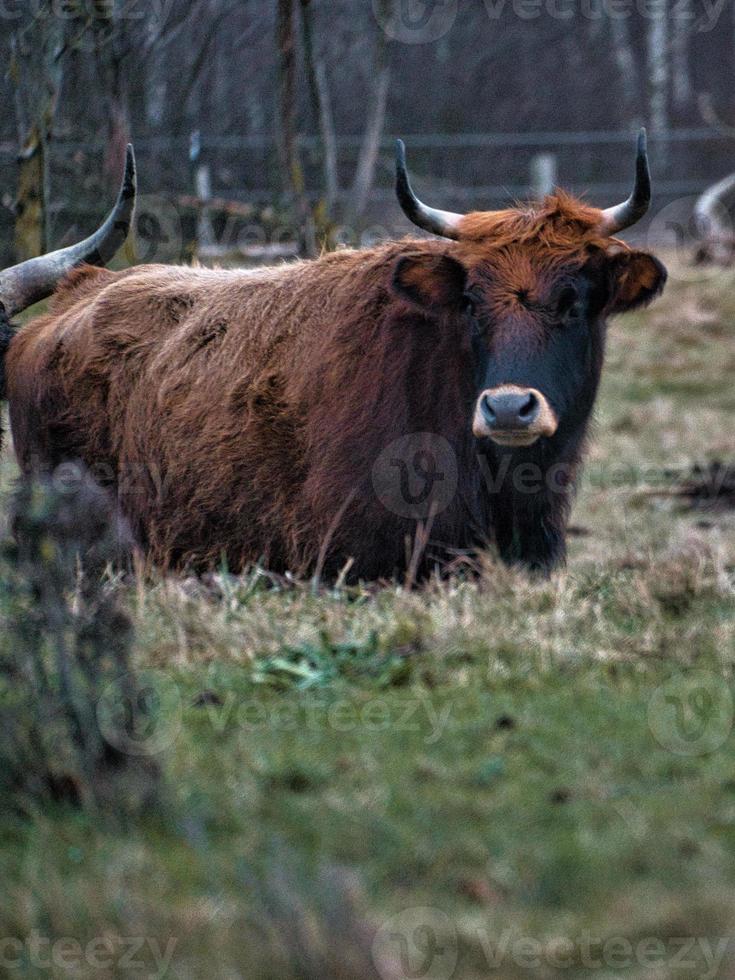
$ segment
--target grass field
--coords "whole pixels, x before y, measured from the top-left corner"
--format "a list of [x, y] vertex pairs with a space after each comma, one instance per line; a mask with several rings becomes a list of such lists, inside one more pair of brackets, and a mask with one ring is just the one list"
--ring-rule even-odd
[[[154, 757], [162, 770], [164, 806], [117, 832], [86, 811], [48, 803], [31, 820], [2, 819], [0, 840], [0, 973], [15, 976], [155, 976], [217, 978], [362, 978], [735, 977], [735, 734], [732, 730], [735, 647], [735, 510], [691, 507], [673, 491], [695, 463], [735, 462], [735, 274], [724, 270], [701, 275], [673, 261], [667, 294], [650, 310], [613, 323], [596, 430], [575, 511], [568, 569], [547, 582], [532, 582], [489, 561], [481, 582], [453, 581], [410, 592], [395, 588], [315, 592], [307, 585], [270, 586], [260, 573], [202, 581], [176, 579], [123, 585], [121, 595], [136, 624], [135, 666], [159, 694], [161, 707], [135, 748]], [[14, 472], [7, 452], [2, 471], [6, 488]]]

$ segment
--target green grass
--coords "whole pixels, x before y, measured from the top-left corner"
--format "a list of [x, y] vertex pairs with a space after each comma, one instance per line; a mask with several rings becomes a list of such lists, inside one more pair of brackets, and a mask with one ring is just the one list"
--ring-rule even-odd
[[[0, 822], [0, 935], [23, 942], [17, 976], [80, 976], [62, 965], [51, 970], [32, 964], [28, 936], [110, 942], [109, 965], [87, 976], [284, 977], [729, 977], [735, 968], [734, 951], [717, 945], [735, 929], [735, 733], [730, 730], [735, 659], [735, 514], [683, 510], [673, 497], [649, 492], [673, 484], [666, 471], [717, 458], [735, 461], [733, 374], [735, 363], [735, 274], [720, 271], [699, 283], [676, 277], [658, 306], [614, 323], [595, 436], [573, 520], [569, 567], [549, 582], [535, 582], [489, 562], [481, 582], [453, 581], [410, 593], [398, 588], [313, 592], [309, 585], [267, 588], [262, 575], [137, 582], [121, 590], [137, 629], [135, 664], [159, 694], [162, 708], [138, 735], [162, 767], [166, 804], [123, 834], [78, 811], [49, 803], [30, 820]], [[121, 963], [124, 942], [144, 937], [138, 974]], [[154, 966], [169, 940], [175, 941], [167, 971]], [[2, 468], [6, 487], [13, 473], [7, 454]]]

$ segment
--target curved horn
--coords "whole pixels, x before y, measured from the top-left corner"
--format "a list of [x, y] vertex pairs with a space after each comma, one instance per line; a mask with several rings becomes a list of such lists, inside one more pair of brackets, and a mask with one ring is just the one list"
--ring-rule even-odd
[[729, 227], [728, 210], [727, 204], [731, 204], [732, 195], [735, 190], [735, 174], [731, 174], [705, 190], [698, 199], [695, 205], [694, 212], [697, 233], [703, 238], [725, 240], [732, 237], [732, 232]]
[[647, 141], [645, 128], [640, 129], [637, 140], [636, 171], [634, 188], [629, 198], [621, 204], [604, 210], [600, 230], [603, 235], [613, 235], [633, 225], [643, 217], [649, 208], [651, 199], [651, 184], [650, 173], [647, 155]]
[[9, 318], [50, 295], [64, 275], [80, 264], [104, 265], [113, 257], [128, 235], [134, 211], [137, 187], [135, 157], [132, 145], [128, 145], [122, 183], [115, 206], [99, 229], [81, 243], [33, 258], [0, 272], [0, 303]]
[[406, 168], [405, 143], [399, 138], [396, 142], [396, 192], [400, 206], [407, 217], [417, 226], [434, 234], [456, 240], [459, 236], [458, 226], [463, 215], [435, 209], [424, 205], [416, 196], [411, 187]]

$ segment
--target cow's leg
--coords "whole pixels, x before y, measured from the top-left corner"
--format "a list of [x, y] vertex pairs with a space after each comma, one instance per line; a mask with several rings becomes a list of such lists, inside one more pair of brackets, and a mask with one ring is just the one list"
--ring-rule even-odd
[[548, 574], [555, 568], [565, 563], [566, 557], [566, 512], [561, 510], [558, 501], [554, 499], [536, 503], [535, 507], [520, 513], [514, 522], [514, 560], [531, 570]]
[[556, 489], [545, 484], [540, 487], [523, 492], [515, 489], [500, 500], [496, 509], [496, 544], [501, 557], [507, 564], [520, 565], [532, 571], [548, 574], [566, 561], [566, 527], [570, 504], [570, 494], [568, 488]]

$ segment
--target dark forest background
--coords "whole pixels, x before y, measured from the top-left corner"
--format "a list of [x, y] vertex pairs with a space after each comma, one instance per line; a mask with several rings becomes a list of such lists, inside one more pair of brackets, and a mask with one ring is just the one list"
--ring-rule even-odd
[[432, 203], [455, 209], [497, 206], [552, 179], [604, 205], [626, 194], [632, 166], [632, 135], [640, 124], [648, 126], [658, 207], [684, 201], [735, 168], [735, 9], [732, 0], [20, 0], [1, 0], [4, 115], [0, 131], [2, 260], [25, 256], [62, 243], [87, 229], [111, 202], [128, 139], [135, 142], [144, 199], [138, 229], [154, 243], [147, 258], [182, 258], [203, 244], [214, 251], [259, 241], [291, 242], [303, 253], [367, 231], [394, 233], [405, 228], [392, 197], [393, 137], [405, 137], [416, 186]]

